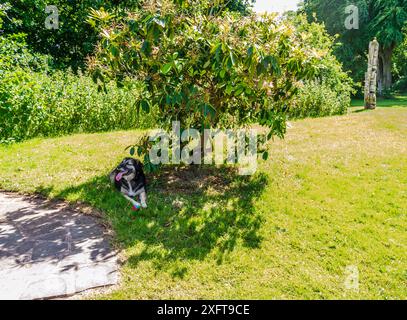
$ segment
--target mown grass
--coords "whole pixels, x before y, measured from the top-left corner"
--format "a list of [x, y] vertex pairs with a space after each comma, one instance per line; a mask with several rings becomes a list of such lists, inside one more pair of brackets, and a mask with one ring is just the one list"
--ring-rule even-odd
[[[388, 99], [378, 98], [377, 103], [378, 107], [407, 107], [407, 95], [397, 95], [390, 99]], [[360, 107], [364, 106], [364, 100], [362, 99], [353, 99], [351, 105], [353, 107]]]
[[[0, 189], [39, 193], [72, 201], [83, 201], [103, 211], [116, 233], [116, 241], [123, 249], [127, 260], [122, 269], [122, 280], [119, 288], [110, 293], [96, 298], [119, 299], [175, 298], [240, 299], [319, 299], [407, 299], [407, 216], [407, 108], [379, 108], [374, 111], [357, 113], [354, 108], [345, 116], [295, 121], [284, 140], [276, 140], [271, 147], [271, 159], [261, 163], [258, 172], [250, 178], [239, 177], [225, 170], [209, 170], [205, 176], [194, 179], [194, 172], [179, 174], [186, 179], [175, 185], [165, 175], [158, 179], [150, 177], [149, 208], [134, 217], [127, 202], [111, 188], [106, 176], [111, 168], [127, 154], [123, 149], [135, 141], [140, 132], [132, 131], [96, 134], [82, 134], [52, 139], [36, 139], [0, 148]], [[356, 266], [359, 272], [359, 290], [347, 289], [344, 284], [347, 266]]]

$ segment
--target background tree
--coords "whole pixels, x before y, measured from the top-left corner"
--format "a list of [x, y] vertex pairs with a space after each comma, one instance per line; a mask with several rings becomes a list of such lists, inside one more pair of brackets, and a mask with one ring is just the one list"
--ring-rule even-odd
[[[329, 33], [333, 35], [339, 34], [338, 41], [339, 45], [336, 51], [337, 56], [344, 64], [347, 70], [351, 70], [353, 78], [358, 81], [363, 81], [364, 75], [366, 68], [366, 55], [369, 41], [376, 36], [381, 46], [379, 57], [379, 79], [380, 89], [389, 90], [392, 84], [392, 59], [395, 48], [403, 41], [404, 37], [402, 30], [407, 20], [407, 0], [308, 0], [304, 0], [302, 10], [306, 12], [310, 20], [317, 19], [324, 22]], [[346, 30], [344, 23], [348, 14], [344, 10], [349, 5], [354, 5], [358, 7], [359, 11], [359, 29]]]
[[240, 13], [244, 15], [247, 15], [251, 13], [251, 9], [256, 0], [230, 0], [230, 1], [226, 3], [226, 7], [231, 11], [235, 11]]
[[397, 46], [403, 42], [404, 37], [403, 28], [407, 22], [407, 0], [374, 0], [372, 5], [372, 19], [370, 25], [372, 33], [376, 35], [381, 46], [381, 49], [379, 53], [379, 91], [383, 90], [389, 90], [393, 84], [392, 71], [392, 60], [394, 51]]
[[[86, 21], [91, 8], [96, 9], [104, 7], [119, 15], [126, 9], [131, 8], [136, 8], [139, 4], [140, 0], [128, 0], [124, 1], [116, 0], [56, 0], [51, 2], [44, 0], [13, 0], [7, 11], [7, 16], [4, 20], [4, 34], [10, 34], [23, 33], [27, 35], [26, 40], [29, 48], [39, 53], [51, 55], [57, 67], [72, 67], [75, 69], [85, 66], [85, 57], [91, 54], [97, 41], [97, 33], [94, 29], [90, 28]], [[46, 6], [52, 4], [58, 8], [59, 18], [59, 25], [58, 29], [47, 29], [45, 26], [45, 21], [48, 15], [45, 11]]]
[[407, 26], [404, 29], [404, 41], [395, 49], [393, 63], [393, 72], [392, 72], [395, 77], [396, 81], [394, 85], [394, 89], [401, 92], [407, 92]]

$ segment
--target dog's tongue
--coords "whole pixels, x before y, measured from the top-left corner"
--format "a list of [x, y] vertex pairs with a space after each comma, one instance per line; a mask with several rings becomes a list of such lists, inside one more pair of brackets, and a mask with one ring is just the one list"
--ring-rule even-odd
[[120, 181], [122, 178], [122, 176], [127, 172], [119, 172], [116, 176], [116, 181]]

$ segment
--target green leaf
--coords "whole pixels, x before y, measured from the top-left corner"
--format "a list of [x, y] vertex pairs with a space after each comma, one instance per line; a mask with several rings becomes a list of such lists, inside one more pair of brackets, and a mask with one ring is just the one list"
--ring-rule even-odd
[[217, 43], [216, 45], [212, 47], [211, 52], [211, 54], [213, 54], [221, 48], [222, 44], [223, 43]]
[[151, 44], [148, 40], [145, 40], [143, 43], [141, 50], [141, 51], [144, 55], [148, 57], [149, 56], [150, 56], [152, 51]]
[[161, 72], [165, 75], [169, 73], [168, 72], [172, 69], [172, 63], [168, 63], [166, 64], [161, 68]]
[[111, 46], [110, 49], [110, 53], [115, 57], [119, 56], [119, 51], [117, 47], [113, 46]]
[[129, 152], [131, 156], [134, 156], [135, 152], [135, 148], [133, 147], [131, 147]]
[[146, 100], [142, 100], [140, 104], [142, 109], [144, 112], [148, 113], [150, 110], [149, 102]]
[[247, 51], [248, 56], [251, 58], [253, 54], [254, 50], [253, 46], [250, 46]]
[[171, 96], [167, 94], [166, 97], [166, 105], [171, 105], [172, 104], [172, 100]]
[[144, 161], [143, 161], [145, 166], [147, 165], [151, 165], [150, 158], [149, 159], [149, 155], [147, 152], [144, 156]]
[[264, 161], [267, 161], [269, 156], [269, 154], [267, 151], [263, 153], [262, 157]]
[[182, 65], [180, 61], [179, 60], [175, 60], [174, 63], [175, 66], [178, 71], [181, 71], [182, 69]]
[[238, 96], [243, 93], [243, 88], [241, 87], [236, 91], [235, 91], [234, 95], [237, 96]]
[[225, 91], [226, 94], [230, 95], [234, 90], [233, 86], [230, 84], [228, 84]]
[[234, 51], [230, 51], [230, 61], [233, 67], [235, 65], [236, 61], [235, 60], [235, 56], [233, 52]]

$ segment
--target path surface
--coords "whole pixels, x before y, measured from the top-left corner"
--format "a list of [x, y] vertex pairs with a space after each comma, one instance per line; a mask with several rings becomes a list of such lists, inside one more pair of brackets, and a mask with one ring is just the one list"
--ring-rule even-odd
[[100, 225], [99, 219], [79, 212], [71, 208], [62, 202], [51, 202], [40, 198], [20, 196], [9, 193], [0, 193], [0, 299], [40, 299], [74, 294], [91, 288], [115, 284], [118, 279], [117, 253], [111, 248], [105, 228]]

